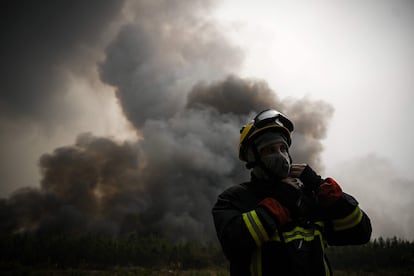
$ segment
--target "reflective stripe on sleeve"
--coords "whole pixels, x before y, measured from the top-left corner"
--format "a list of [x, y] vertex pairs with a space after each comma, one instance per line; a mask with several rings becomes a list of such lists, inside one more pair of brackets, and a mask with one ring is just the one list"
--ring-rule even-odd
[[332, 220], [334, 231], [340, 231], [352, 228], [353, 227], [360, 223], [363, 217], [363, 214], [360, 208], [357, 206], [352, 213], [344, 218], [340, 219]]
[[251, 259], [250, 269], [251, 275], [256, 276], [262, 276], [262, 255], [261, 248], [257, 248], [253, 253]]
[[265, 241], [269, 240], [269, 239], [268, 235], [263, 226], [255, 210], [245, 213], [241, 214], [243, 215], [243, 219], [247, 227], [249, 232], [253, 238], [257, 246], [260, 247]]

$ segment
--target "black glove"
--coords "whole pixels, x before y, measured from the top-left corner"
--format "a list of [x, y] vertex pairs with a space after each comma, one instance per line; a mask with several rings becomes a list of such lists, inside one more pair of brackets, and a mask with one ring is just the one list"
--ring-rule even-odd
[[319, 186], [325, 181], [321, 178], [321, 176], [316, 173], [309, 165], [306, 165], [305, 169], [303, 171], [299, 177], [299, 178], [303, 183], [307, 192], [312, 191], [312, 192], [316, 192], [319, 190]]
[[288, 178], [283, 179], [280, 185], [279, 194], [278, 200], [285, 206], [290, 210], [292, 218], [310, 217], [314, 212], [317, 205], [317, 199], [314, 193], [307, 193], [305, 185], [303, 185], [302, 181], [296, 178]]

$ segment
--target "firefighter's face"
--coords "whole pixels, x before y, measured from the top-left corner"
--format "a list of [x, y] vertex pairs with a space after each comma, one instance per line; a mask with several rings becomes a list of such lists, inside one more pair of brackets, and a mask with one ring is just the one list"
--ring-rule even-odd
[[282, 142], [277, 142], [266, 146], [259, 151], [259, 152], [262, 163], [271, 171], [272, 175], [269, 175], [269, 177], [275, 176], [278, 178], [284, 178], [288, 176], [290, 171], [290, 160], [288, 150], [288, 148], [286, 144]]
[[271, 155], [280, 155], [288, 159], [289, 159], [288, 148], [286, 144], [281, 142], [277, 142], [279, 143], [274, 143], [267, 146], [260, 150], [259, 155], [260, 153], [260, 157], [265, 157]]

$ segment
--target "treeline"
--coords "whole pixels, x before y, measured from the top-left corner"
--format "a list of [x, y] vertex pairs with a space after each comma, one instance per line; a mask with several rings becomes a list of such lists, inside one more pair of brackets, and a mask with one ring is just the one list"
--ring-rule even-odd
[[65, 269], [69, 268], [102, 269], [117, 266], [136, 266], [152, 268], [161, 268], [183, 269], [213, 267], [226, 267], [226, 261], [221, 251], [219, 244], [212, 242], [199, 242], [195, 241], [185, 242], [172, 242], [160, 237], [152, 236], [141, 237], [135, 234], [131, 234], [120, 237], [116, 237], [105, 235], [88, 234], [68, 235], [40, 236], [25, 234], [0, 238], [0, 268], [9, 270], [15, 267], [23, 267]]
[[[219, 244], [215, 242], [174, 242], [155, 236], [141, 237], [135, 234], [118, 237], [92, 234], [72, 235], [39, 236], [27, 234], [23, 235], [16, 235], [0, 238], [0, 270], [12, 270], [20, 267], [64, 269], [72, 268], [85, 269], [106, 269], [112, 267], [136, 266], [150, 268], [191, 269], [218, 268], [227, 267], [227, 262], [223, 255]], [[396, 238], [386, 239], [378, 238], [363, 246], [351, 246], [329, 247], [327, 253], [334, 270], [355, 271], [376, 271], [398, 269], [398, 271], [414, 271], [414, 243]]]
[[383, 238], [375, 239], [367, 244], [360, 246], [335, 246], [327, 248], [327, 254], [331, 263], [333, 268], [341, 270], [360, 271], [360, 270], [367, 271], [393, 270], [398, 269], [398, 271], [410, 271], [414, 273], [414, 242], [411, 242], [394, 237], [385, 239]]

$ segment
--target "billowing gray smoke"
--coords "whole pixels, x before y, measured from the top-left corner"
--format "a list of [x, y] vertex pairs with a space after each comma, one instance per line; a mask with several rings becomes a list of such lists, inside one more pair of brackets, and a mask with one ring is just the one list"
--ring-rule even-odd
[[296, 162], [309, 162], [316, 169], [323, 169], [319, 158], [322, 148], [320, 140], [325, 137], [327, 124], [333, 109], [324, 102], [314, 102], [306, 98], [298, 100], [282, 100], [262, 81], [251, 79], [243, 79], [236, 76], [241, 55], [240, 51], [224, 39], [215, 26], [204, 14], [209, 6], [203, 1], [143, 1], [130, 3], [130, 9], [137, 11], [134, 18], [122, 28], [105, 50], [106, 58], [99, 66], [101, 81], [116, 87], [116, 96], [126, 117], [130, 121], [142, 138], [135, 142], [116, 142], [109, 138], [95, 136], [91, 134], [81, 134], [73, 145], [61, 147], [52, 152], [41, 156], [39, 163], [42, 174], [41, 187], [17, 190], [10, 198], [0, 200], [0, 229], [2, 233], [33, 231], [44, 233], [79, 232], [89, 231], [113, 234], [120, 234], [135, 231], [141, 234], [154, 233], [177, 239], [210, 239], [215, 237], [210, 211], [219, 193], [227, 187], [248, 180], [249, 174], [237, 157], [237, 148], [240, 128], [259, 110], [270, 107], [278, 109], [292, 118], [296, 126], [293, 142], [292, 156]]
[[[76, 116], [86, 119], [90, 114], [80, 114], [80, 102], [88, 102], [84, 99], [76, 98], [69, 93], [70, 79], [79, 76], [90, 78], [96, 70], [96, 59], [102, 55], [102, 48], [112, 27], [118, 20], [124, 1], [100, 0], [83, 1], [61, 0], [28, 1], [16, 0], [6, 0], [1, 2], [0, 17], [0, 31], [2, 35], [0, 46], [0, 150], [0, 172], [1, 178], [0, 194], [9, 193], [16, 187], [36, 184], [38, 176], [34, 164], [39, 155], [47, 148], [51, 147], [46, 144], [52, 142], [46, 138], [52, 137], [61, 126], [69, 132]], [[75, 137], [78, 131], [74, 134], [65, 136]], [[95, 94], [95, 102], [100, 101]]]
[[[94, 231], [115, 234], [136, 231], [141, 234], [156, 233], [172, 238], [206, 239], [215, 237], [211, 219], [210, 210], [219, 192], [229, 186], [248, 179], [248, 173], [237, 158], [237, 145], [240, 126], [247, 121], [253, 110], [258, 110], [268, 107], [281, 107], [288, 108], [283, 112], [290, 114], [291, 103], [276, 100], [275, 94], [263, 82], [241, 79], [233, 76], [219, 82], [194, 86], [188, 97], [188, 105], [175, 113], [171, 118], [161, 120], [149, 118], [145, 120], [141, 129], [143, 139], [135, 143], [116, 143], [110, 139], [97, 137], [87, 134], [80, 135], [74, 145], [56, 149], [53, 153], [43, 155], [39, 161], [43, 174], [41, 190], [25, 189], [18, 191], [8, 200], [2, 202], [2, 231], [18, 231], [35, 230], [44, 233]], [[303, 145], [293, 150], [293, 155], [302, 157], [301, 161], [311, 163], [318, 160], [321, 147], [317, 136], [312, 132], [306, 132], [307, 128], [300, 128], [301, 124], [323, 124], [324, 109], [314, 114], [315, 107], [295, 118], [298, 128], [294, 137]], [[242, 96], [246, 104], [226, 108], [223, 102], [237, 102]], [[324, 108], [325, 104], [301, 100], [308, 106], [316, 105]], [[218, 97], [206, 100], [205, 94]]]
[[[118, 226], [122, 227], [125, 218], [139, 206], [138, 200], [143, 200], [143, 196], [131, 198], [131, 194], [138, 195], [133, 191], [140, 190], [137, 174], [138, 157], [136, 148], [133, 144], [125, 143], [119, 145], [108, 139], [94, 137], [89, 134], [84, 134], [79, 136], [75, 144], [57, 149], [51, 154], [42, 155], [39, 162], [43, 175], [40, 189], [26, 188], [16, 191], [9, 200], [2, 202], [2, 231], [22, 232], [27, 231], [37, 231], [43, 233], [51, 233], [96, 231], [106, 233], [119, 232]], [[129, 209], [125, 213], [122, 208]], [[123, 202], [130, 205], [122, 206]]]
[[64, 91], [64, 74], [68, 67], [75, 67], [79, 71], [83, 71], [92, 52], [103, 40], [102, 34], [118, 14], [124, 1], [107, 1], [93, 0], [89, 1], [47, 0], [39, 2], [6, 0], [2, 2], [2, 7], [0, 13], [0, 28], [3, 38], [0, 47], [0, 92], [0, 115], [6, 117], [23, 117], [27, 120], [56, 120], [55, 116], [51, 116], [51, 112], [64, 108], [61, 98]]
[[290, 99], [282, 101], [268, 86], [266, 82], [258, 80], [240, 79], [231, 75], [224, 81], [207, 85], [200, 83], [195, 86], [188, 97], [188, 107], [195, 107], [210, 106], [222, 113], [232, 113], [240, 115], [247, 114], [251, 112], [257, 112], [266, 108], [273, 108], [283, 112], [294, 122], [296, 130], [293, 136], [293, 141], [292, 156], [295, 162], [306, 162], [311, 164], [314, 168], [319, 170], [323, 169], [320, 158], [320, 154], [323, 149], [321, 141], [326, 135], [328, 122], [333, 113], [333, 108], [327, 103], [320, 101], [314, 102], [307, 98], [299, 99]]
[[169, 1], [162, 0], [158, 1], [143, 1], [133, 2], [133, 7], [137, 12], [134, 22], [124, 26], [106, 50], [106, 61], [100, 66], [101, 77], [103, 81], [114, 86], [118, 89], [117, 96], [127, 117], [137, 128], [141, 127], [147, 118], [156, 119], [165, 119], [173, 115], [183, 107], [188, 90], [198, 81], [217, 79], [238, 69], [241, 62], [241, 51], [236, 47], [231, 45], [208, 17], [209, 1]]

